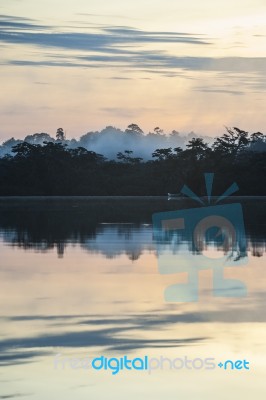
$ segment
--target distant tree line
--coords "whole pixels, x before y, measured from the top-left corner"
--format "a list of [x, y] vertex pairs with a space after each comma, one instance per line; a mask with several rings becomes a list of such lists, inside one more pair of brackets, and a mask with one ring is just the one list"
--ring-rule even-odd
[[124, 131], [112, 126], [108, 126], [100, 131], [91, 131], [84, 134], [77, 138], [68, 138], [62, 127], [58, 128], [56, 132], [55, 138], [47, 133], [36, 133], [28, 135], [23, 139], [18, 139], [12, 138], [5, 141], [0, 145], [0, 157], [8, 154], [12, 154], [12, 148], [16, 145], [25, 142], [32, 144], [38, 144], [42, 145], [46, 142], [62, 142], [72, 149], [83, 147], [88, 150], [102, 154], [109, 159], [116, 159], [117, 153], [122, 152], [126, 149], [130, 149], [137, 157], [141, 157], [145, 160], [151, 159], [151, 155], [157, 148], [174, 147], [178, 146], [185, 148], [186, 142], [194, 137], [199, 137], [211, 144], [213, 138], [206, 136], [199, 136], [192, 132], [185, 135], [175, 130], [167, 134], [158, 126], [153, 129], [153, 131], [146, 134], [143, 131], [138, 125], [133, 123], [129, 125]]
[[33, 143], [26, 141], [16, 144], [12, 148], [12, 155], [8, 154], [0, 158], [0, 195], [165, 195], [169, 192], [178, 193], [185, 182], [199, 195], [205, 195], [203, 172], [216, 172], [213, 194], [218, 196], [235, 180], [240, 188], [238, 195], [266, 195], [266, 135], [260, 132], [250, 134], [236, 127], [226, 129], [226, 133], [214, 140], [212, 144], [207, 143], [203, 138], [196, 137], [190, 139], [184, 148], [178, 147], [157, 148], [152, 152], [152, 159], [144, 161], [142, 157], [135, 156], [131, 148], [118, 152], [115, 159], [108, 159], [101, 154], [82, 147], [71, 148], [66, 144], [63, 130], [57, 130], [58, 138], [54, 141], [45, 141], [41, 144]]

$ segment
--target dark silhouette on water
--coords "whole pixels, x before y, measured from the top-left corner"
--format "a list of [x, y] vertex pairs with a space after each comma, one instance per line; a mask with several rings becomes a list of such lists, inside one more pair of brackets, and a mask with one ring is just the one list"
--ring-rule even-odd
[[[115, 257], [121, 254], [126, 254], [132, 261], [140, 257], [143, 251], [155, 251], [156, 247], [153, 236], [152, 221], [152, 215], [156, 212], [198, 207], [197, 203], [191, 199], [179, 199], [175, 201], [169, 201], [165, 198], [152, 197], [148, 198], [104, 198], [69, 197], [61, 198], [26, 198], [0, 199], [0, 235], [5, 242], [13, 246], [26, 250], [32, 250], [46, 252], [56, 248], [59, 257], [63, 256], [65, 248], [74, 244], [78, 244], [89, 252], [98, 252], [109, 258]], [[261, 257], [265, 251], [265, 223], [266, 217], [265, 198], [258, 199], [229, 197], [223, 204], [241, 201], [244, 214], [246, 235], [250, 250], [254, 256]]]
[[[184, 183], [194, 188], [199, 196], [205, 195], [203, 173], [208, 172], [216, 173], [213, 195], [220, 195], [232, 181], [236, 181], [240, 189], [238, 195], [266, 195], [265, 177], [266, 173], [266, 135], [259, 132], [250, 134], [236, 127], [231, 129], [227, 128], [227, 132], [220, 137], [216, 138], [212, 146], [205, 142], [203, 138], [196, 137], [189, 140], [185, 148], [177, 147], [158, 148], [150, 154], [152, 159], [144, 161], [142, 157], [136, 156], [129, 148], [117, 153], [116, 159], [108, 159], [102, 155], [82, 147], [71, 148], [64, 139], [63, 129], [58, 129], [57, 140], [37, 144], [24, 141], [13, 146], [12, 151], [13, 155], [6, 155], [0, 159], [0, 195], [35, 195], [39, 196], [98, 195], [167, 195], [167, 193], [179, 193]], [[135, 136], [135, 140], [143, 140], [144, 135], [133, 123], [123, 135]]]

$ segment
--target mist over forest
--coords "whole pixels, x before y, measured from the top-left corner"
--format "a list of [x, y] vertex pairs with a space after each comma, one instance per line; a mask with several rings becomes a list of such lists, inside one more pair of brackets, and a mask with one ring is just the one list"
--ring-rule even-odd
[[58, 128], [53, 136], [47, 133], [36, 133], [27, 135], [24, 139], [18, 139], [12, 138], [3, 142], [0, 148], [0, 157], [8, 154], [12, 155], [12, 147], [16, 145], [24, 142], [35, 145], [42, 145], [46, 142], [50, 142], [54, 143], [59, 141], [64, 143], [68, 148], [73, 149], [80, 147], [99, 153], [109, 159], [117, 159], [117, 153], [127, 150], [133, 151], [135, 156], [147, 160], [152, 158], [152, 154], [157, 148], [178, 147], [184, 149], [189, 140], [196, 137], [204, 139], [207, 143], [211, 143], [215, 140], [211, 137], [198, 135], [193, 132], [186, 134], [182, 134], [175, 130], [167, 134], [159, 127], [155, 127], [153, 131], [145, 134], [141, 128], [136, 124], [130, 124], [125, 131], [119, 129], [109, 125], [100, 131], [91, 131], [82, 135], [77, 139], [69, 139], [62, 128]]
[[185, 137], [176, 132], [166, 136], [159, 128], [145, 136], [137, 125], [131, 124], [125, 132], [109, 127], [100, 132], [86, 134], [79, 139], [67, 140], [63, 129], [58, 127], [55, 139], [44, 133], [27, 136], [24, 141], [11, 139], [1, 146], [0, 169], [0, 195], [21, 196], [27, 195], [48, 196], [150, 196], [160, 196], [169, 193], [179, 193], [184, 184], [189, 185], [200, 196], [206, 195], [203, 173], [211, 172], [216, 174], [213, 196], [220, 195], [233, 181], [239, 185], [238, 195], [266, 195], [266, 135], [260, 132], [249, 133], [236, 127], [226, 129], [224, 134], [216, 137], [212, 141], [192, 134]]

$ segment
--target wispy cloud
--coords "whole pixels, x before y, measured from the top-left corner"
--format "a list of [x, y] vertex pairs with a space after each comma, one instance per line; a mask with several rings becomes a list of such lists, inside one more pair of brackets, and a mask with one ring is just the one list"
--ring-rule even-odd
[[34, 394], [32, 393], [11, 393], [13, 394], [2, 395], [1, 394], [0, 399], [11, 399], [21, 397], [26, 397], [31, 396]]
[[[106, 67], [107, 64], [116, 64], [133, 68], [150, 67], [179, 67], [176, 63], [176, 59], [165, 51], [165, 45], [174, 45], [185, 44], [195, 46], [209, 46], [211, 43], [206, 36], [181, 32], [155, 31], [146, 31], [126, 26], [112, 26], [88, 24], [81, 33], [78, 27], [73, 26], [72, 29], [53, 26], [39, 24], [35, 21], [8, 16], [1, 16], [0, 21], [0, 43], [18, 46], [32, 46], [38, 49], [39, 59], [32, 58], [20, 60], [12, 59], [4, 60], [11, 65], [58, 66], [69, 66], [76, 67], [93, 65]], [[48, 48], [51, 52], [60, 50], [60, 55], [51, 54], [50, 56], [45, 53]], [[159, 49], [151, 51], [149, 45], [156, 45]]]
[[231, 90], [224, 88], [225, 89], [219, 88], [212, 88], [204, 87], [200, 86], [202, 87], [197, 87], [193, 90], [197, 91], [209, 93], [219, 93], [233, 95], [244, 95], [245, 93], [244, 91], [232, 90]]
[[[154, 73], [171, 78], [179, 76], [189, 79], [196, 76], [194, 73], [235, 74], [229, 88], [219, 86], [214, 88], [203, 85], [196, 87], [194, 91], [211, 92], [222, 94], [241, 95], [250, 89], [245, 81], [242, 87], [235, 89], [231, 87], [233, 83], [238, 84], [238, 78], [241, 74], [245, 75], [252, 74], [256, 75], [251, 85], [259, 91], [265, 91], [265, 83], [266, 57], [240, 57], [234, 56], [226, 57], [192, 56], [193, 52], [189, 50], [196, 47], [211, 48], [215, 41], [206, 35], [186, 32], [154, 31], [147, 31], [128, 26], [113, 26], [88, 24], [80, 32], [78, 27], [74, 25], [70, 28], [39, 24], [38, 21], [6, 15], [0, 17], [0, 45], [30, 47], [34, 51], [26, 52], [27, 56], [18, 58], [10, 56], [2, 60], [2, 64], [17, 66], [48, 67], [100, 68], [115, 67], [121, 71], [127, 72], [132, 70], [140, 72]], [[178, 55], [179, 45], [185, 45], [188, 55]], [[113, 80], [128, 79], [114, 76]]]
[[[46, 26], [37, 24], [30, 20], [24, 20], [25, 22], [10, 17], [2, 16], [0, 19], [0, 30], [1, 28], [0, 41], [5, 42], [19, 44], [33, 44], [42, 47], [52, 47], [65, 49], [95, 51], [114, 51], [118, 50], [116, 46], [127, 46], [132, 44], [136, 45], [146, 43], [185, 43], [201, 45], [207, 45], [211, 43], [201, 35], [195, 35], [187, 33], [164, 32], [156, 31], [150, 32], [123, 26], [119, 27], [114, 26], [99, 26], [97, 32], [75, 32], [71, 31], [67, 32], [60, 32], [56, 26]], [[88, 26], [88, 28], [95, 29], [95, 26]], [[37, 32], [42, 29], [44, 32]], [[123, 52], [121, 48], [119, 52]]]
[[8, 15], [0, 15], [0, 23], [1, 33], [5, 31], [24, 30], [31, 30], [48, 29], [48, 27], [44, 25], [42, 25], [36, 24], [34, 20], [22, 17], [16, 17]]

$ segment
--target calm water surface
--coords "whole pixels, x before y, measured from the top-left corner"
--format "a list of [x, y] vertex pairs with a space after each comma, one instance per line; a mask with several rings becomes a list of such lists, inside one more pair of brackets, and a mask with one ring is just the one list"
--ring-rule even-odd
[[[266, 237], [266, 198], [229, 199], [243, 204], [247, 246], [247, 262], [241, 267], [225, 269], [225, 276], [243, 281], [249, 290], [245, 298], [214, 297], [212, 291], [212, 270], [199, 271], [200, 301], [188, 303], [165, 302], [164, 291], [171, 284], [186, 282], [186, 273], [161, 274], [158, 265], [157, 248], [152, 223], [152, 213], [194, 207], [193, 201], [180, 200], [168, 201], [162, 198], [29, 198], [24, 199], [0, 199], [0, 244], [1, 250], [0, 273], [0, 398], [59, 399], [148, 399], [234, 399], [263, 399], [266, 392], [265, 374], [266, 370], [266, 271], [265, 241]], [[95, 371], [67, 366], [55, 368], [55, 357], [60, 353], [63, 358], [108, 357], [137, 357], [200, 358], [213, 358], [217, 361], [229, 359], [247, 359], [250, 363], [250, 370], [224, 370], [217, 367], [213, 370], [170, 369], [166, 364], [165, 370], [145, 371], [122, 371], [114, 376], [108, 371]], [[178, 258], [181, 253], [191, 259], [188, 238], [166, 252]]]

